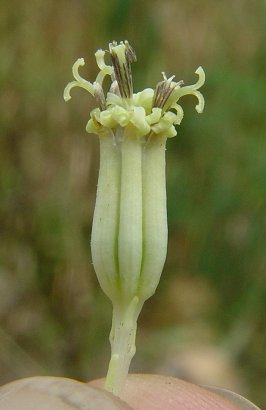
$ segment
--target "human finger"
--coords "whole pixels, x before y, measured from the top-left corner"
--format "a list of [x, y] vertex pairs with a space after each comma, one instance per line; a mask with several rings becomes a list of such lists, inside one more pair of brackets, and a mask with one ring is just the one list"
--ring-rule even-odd
[[[181, 380], [176, 378], [157, 375], [136, 374], [129, 375], [126, 384], [122, 397], [134, 410], [200, 410], [238, 410], [241, 408], [229, 400], [201, 387]], [[103, 380], [99, 380], [90, 383], [89, 385], [94, 385], [99, 387], [103, 384]]]
[[52, 409], [61, 410], [132, 410], [130, 406], [116, 397], [105, 391], [96, 387], [70, 379], [55, 377], [33, 377], [15, 381], [0, 387], [0, 408], [7, 410], [50, 410]]

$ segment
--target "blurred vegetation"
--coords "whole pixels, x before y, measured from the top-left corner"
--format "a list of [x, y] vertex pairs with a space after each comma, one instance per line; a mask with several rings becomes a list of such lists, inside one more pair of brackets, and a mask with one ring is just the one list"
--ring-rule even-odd
[[[205, 68], [207, 80], [203, 90], [206, 100], [206, 110], [201, 117], [195, 111], [193, 97], [184, 99], [185, 117], [178, 131], [178, 136], [168, 142], [167, 164], [169, 228], [169, 248], [167, 261], [160, 285], [155, 296], [147, 302], [139, 322], [137, 353], [131, 371], [148, 372], [163, 372], [214, 384], [223, 383], [211, 373], [196, 375], [209, 363], [218, 371], [220, 363], [228, 363], [224, 385], [248, 396], [262, 408], [266, 407], [265, 381], [266, 375], [265, 313], [266, 309], [266, 237], [266, 120], [265, 116], [266, 72], [265, 45], [266, 23], [266, 6], [264, 1], [159, 0], [59, 1], [45, 0], [12, 1], [3, 0], [0, 5], [0, 81], [1, 85], [0, 146], [0, 219], [0, 382], [4, 383], [12, 379], [37, 374], [63, 375], [84, 380], [104, 376], [109, 358], [108, 336], [112, 308], [99, 288], [92, 268], [89, 243], [98, 169], [98, 138], [86, 134], [85, 127], [92, 101], [82, 90], [73, 91], [74, 99], [66, 105], [62, 98], [63, 87], [72, 78], [71, 67], [76, 58], [84, 56], [87, 64], [82, 73], [89, 79], [94, 79], [97, 70], [93, 55], [97, 48], [105, 48], [112, 39], [128, 39], [137, 51], [138, 63], [133, 67], [135, 90], [154, 85], [161, 77], [161, 71], [192, 84], [196, 78], [194, 72], [200, 64]], [[179, 354], [193, 358], [191, 367], [188, 361], [180, 366]], [[204, 366], [198, 365], [197, 358], [203, 358]]]

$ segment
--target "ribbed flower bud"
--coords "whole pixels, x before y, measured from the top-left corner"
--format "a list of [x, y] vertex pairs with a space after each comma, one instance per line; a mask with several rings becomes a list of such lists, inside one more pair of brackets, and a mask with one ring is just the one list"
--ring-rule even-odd
[[[173, 77], [167, 78], [163, 72], [163, 79], [154, 90], [149, 88], [134, 94], [131, 71], [131, 63], [137, 60], [135, 53], [127, 41], [117, 44], [115, 41], [109, 45], [111, 65], [105, 64], [105, 52], [99, 49], [95, 55], [100, 70], [94, 84], [84, 80], [78, 73], [79, 66], [84, 65], [84, 59], [78, 59], [73, 67], [74, 80], [66, 86], [64, 94], [65, 101], [70, 99], [70, 90], [76, 86], [83, 88], [95, 97], [97, 107], [92, 111], [86, 128], [87, 132], [98, 134], [100, 142], [100, 167], [95, 208], [93, 221], [91, 245], [93, 264], [101, 287], [111, 300], [114, 308], [113, 323], [110, 339], [112, 348], [112, 355], [106, 382], [107, 389], [119, 394], [127, 374], [130, 362], [135, 352], [136, 321], [144, 301], [153, 294], [158, 284], [165, 261], [167, 249], [167, 224], [165, 166], [165, 146], [167, 138], [176, 136], [175, 126], [179, 124], [183, 117], [183, 110], [177, 102], [183, 96], [189, 94], [195, 95], [198, 100], [197, 111], [202, 113], [204, 106], [204, 98], [198, 90], [203, 84], [205, 79], [203, 68], [199, 67], [196, 72], [199, 77], [198, 82], [191, 86], [181, 87], [182, 82], [174, 82]], [[104, 96], [102, 84], [106, 75], [111, 77], [110, 91]]]

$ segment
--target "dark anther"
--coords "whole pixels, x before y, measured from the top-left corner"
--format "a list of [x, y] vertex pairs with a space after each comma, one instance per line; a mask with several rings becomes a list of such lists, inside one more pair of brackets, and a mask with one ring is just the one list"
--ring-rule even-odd
[[110, 52], [111, 60], [114, 71], [115, 78], [117, 82], [121, 97], [124, 98], [131, 98], [133, 93], [133, 89], [131, 69], [131, 63], [136, 61], [136, 55], [134, 51], [127, 41], [125, 43], [121, 42], [125, 47], [125, 57], [124, 61], [120, 61], [115, 49], [118, 43], [114, 42], [110, 45]]
[[105, 110], [106, 108], [106, 101], [102, 87], [99, 83], [95, 82], [94, 85], [95, 89], [94, 94], [95, 99], [101, 110]]
[[153, 107], [157, 107], [163, 109], [168, 99], [175, 88], [175, 84], [174, 86], [171, 81], [167, 80], [158, 83], [155, 89], [153, 100]]
[[127, 41], [125, 41], [126, 51], [126, 57], [130, 64], [131, 63], [136, 62], [137, 60], [136, 54], [134, 50]]

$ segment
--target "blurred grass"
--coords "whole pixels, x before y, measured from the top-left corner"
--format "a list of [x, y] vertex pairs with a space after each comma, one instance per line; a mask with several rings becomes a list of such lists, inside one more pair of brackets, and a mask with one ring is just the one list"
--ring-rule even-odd
[[200, 64], [205, 68], [207, 79], [203, 92], [206, 99], [206, 110], [202, 116], [197, 115], [192, 98], [183, 101], [185, 116], [176, 138], [168, 142], [167, 159], [169, 231], [169, 252], [162, 280], [155, 296], [147, 303], [140, 320], [137, 355], [133, 367], [137, 371], [155, 371], [160, 368], [169, 373], [165, 351], [173, 358], [183, 349], [209, 344], [226, 352], [233, 372], [237, 372], [241, 390], [263, 408], [266, 404], [266, 397], [263, 385], [266, 375], [265, 319], [266, 303], [265, 275], [266, 175], [265, 60], [266, 9], [264, 1], [227, 0], [222, 2], [188, 0], [184, 2], [169, 0], [163, 2], [146, 0], [74, 1], [31, 0], [24, 2], [3, 0], [0, 6], [1, 37], [0, 52], [1, 115], [0, 120], [0, 216], [1, 220], [0, 247], [0, 379], [3, 383], [15, 378], [36, 374], [50, 374], [87, 379], [104, 375], [109, 357], [108, 335], [110, 325], [111, 307], [99, 289], [91, 264], [89, 242], [98, 170], [98, 146], [96, 137], [86, 135], [84, 130], [92, 102], [82, 91], [73, 91], [74, 99], [67, 105], [62, 99], [63, 88], [71, 78], [71, 66], [77, 57], [85, 56], [84, 76], [92, 80], [97, 72], [93, 54], [98, 47], [105, 48], [110, 40], [127, 38], [137, 51], [138, 63], [133, 68], [135, 89], [156, 85], [162, 71], [188, 83], [195, 81], [194, 71]]

